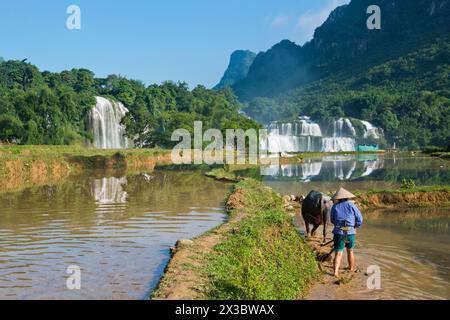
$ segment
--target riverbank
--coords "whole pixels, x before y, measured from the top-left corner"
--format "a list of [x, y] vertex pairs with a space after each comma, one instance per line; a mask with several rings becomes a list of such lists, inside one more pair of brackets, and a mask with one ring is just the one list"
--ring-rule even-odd
[[363, 192], [355, 192], [358, 196], [357, 203], [363, 208], [391, 208], [433, 206], [450, 206], [450, 186], [445, 185], [443, 186], [426, 186], [407, 189], [408, 188], [402, 189], [374, 190]]
[[436, 153], [431, 153], [430, 156], [432, 157], [436, 157], [444, 159], [450, 159], [450, 152], [434, 152]]
[[18, 191], [23, 188], [56, 183], [74, 174], [78, 174], [90, 170], [112, 170], [116, 171], [135, 170], [153, 170], [157, 164], [171, 164], [171, 156], [170, 151], [153, 149], [105, 150], [66, 146], [0, 146], [0, 180], [3, 182], [0, 185], [0, 192]]
[[302, 238], [293, 224], [291, 216], [283, 209], [281, 197], [268, 187], [253, 179], [244, 179], [235, 185], [234, 193], [227, 200], [228, 221], [217, 228], [193, 240], [179, 241], [164, 276], [152, 296], [153, 299], [277, 299], [300, 299], [306, 296], [310, 284], [318, 275], [318, 267], [314, 254]]
[[[358, 196], [357, 203], [363, 208], [381, 208], [404, 207], [410, 207], [433, 206], [437, 204], [440, 206], [450, 206], [450, 185], [438, 185], [434, 186], [417, 186], [404, 188], [386, 189], [374, 189], [366, 191], [351, 190]], [[235, 166], [228, 168], [216, 168], [206, 173], [207, 176], [223, 181], [236, 182], [249, 177], [259, 179], [259, 167], [255, 166]], [[299, 198], [301, 195], [295, 193], [294, 198]]]

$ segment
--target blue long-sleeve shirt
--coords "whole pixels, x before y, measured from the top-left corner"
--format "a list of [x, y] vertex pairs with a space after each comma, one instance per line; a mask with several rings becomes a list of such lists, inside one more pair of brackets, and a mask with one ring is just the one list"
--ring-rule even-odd
[[[335, 227], [334, 226], [333, 234], [339, 234], [343, 235], [345, 233], [349, 235], [356, 234], [356, 228], [358, 228], [362, 225], [363, 219], [362, 215], [360, 211], [353, 203], [349, 201], [345, 201], [333, 205], [331, 212], [331, 221]], [[347, 232], [341, 230], [341, 227], [351, 227]]]

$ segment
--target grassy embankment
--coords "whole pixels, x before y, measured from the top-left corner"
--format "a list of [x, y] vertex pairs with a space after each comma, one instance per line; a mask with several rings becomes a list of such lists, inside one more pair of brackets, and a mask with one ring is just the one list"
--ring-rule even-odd
[[170, 152], [165, 150], [145, 149], [113, 150], [103, 150], [69, 146], [0, 146], [0, 191], [12, 191], [20, 189], [24, 187], [56, 182], [61, 180], [71, 174], [78, 173], [88, 170], [98, 169], [113, 170], [138, 169], [153, 169], [157, 163], [166, 163], [170, 162]]
[[444, 159], [450, 159], [450, 152], [434, 152], [436, 153], [431, 153], [430, 156], [432, 157], [436, 157]]
[[432, 207], [436, 206], [441, 207], [450, 207], [450, 186], [445, 185], [443, 186], [431, 186], [417, 187], [413, 189], [401, 189], [403, 188], [396, 189], [374, 190], [361, 192], [359, 191], [354, 193], [358, 196], [357, 201], [359, 205], [364, 208], [402, 208], [409, 207], [407, 208], [422, 207]]
[[444, 159], [450, 159], [450, 146], [446, 148], [431, 146], [423, 149], [423, 153], [431, 156], [432, 157], [436, 157]]
[[228, 199], [229, 218], [228, 222], [194, 240], [191, 244], [178, 246], [174, 255], [158, 288], [152, 296], [156, 299], [296, 299], [305, 297], [310, 282], [318, 276], [318, 266], [313, 252], [303, 240], [294, 226], [291, 218], [282, 206], [282, 198], [273, 191], [254, 179], [244, 179], [236, 184], [234, 192]]
[[[356, 190], [352, 190], [358, 197], [357, 201], [362, 207], [367, 208], [398, 207], [404, 207], [441, 206], [450, 206], [450, 185], [416, 186], [413, 181], [404, 181], [402, 187], [391, 189], [377, 189], [360, 191]], [[207, 173], [207, 176], [213, 177], [220, 180], [235, 181], [239, 181], [249, 176], [258, 179], [258, 167], [234, 166], [236, 167], [218, 168], [214, 169]]]

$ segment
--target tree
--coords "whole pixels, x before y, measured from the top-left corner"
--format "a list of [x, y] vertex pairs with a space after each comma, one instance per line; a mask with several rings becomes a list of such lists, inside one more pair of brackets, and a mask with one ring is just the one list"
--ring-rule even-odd
[[13, 142], [16, 143], [20, 143], [23, 137], [24, 133], [24, 129], [23, 124], [15, 115], [9, 114], [2, 114], [0, 117], [0, 140], [5, 141], [9, 143]]
[[38, 145], [43, 143], [43, 138], [41, 132], [38, 127], [37, 123], [33, 120], [29, 120], [27, 123], [26, 128], [25, 140], [25, 144], [30, 145]]

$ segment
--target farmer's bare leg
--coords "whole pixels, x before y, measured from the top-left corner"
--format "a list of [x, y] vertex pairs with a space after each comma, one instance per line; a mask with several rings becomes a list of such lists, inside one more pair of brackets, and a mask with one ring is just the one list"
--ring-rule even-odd
[[335, 256], [334, 265], [334, 276], [337, 277], [339, 276], [339, 271], [343, 254], [342, 250], [341, 252], [336, 252]]
[[347, 255], [348, 263], [350, 271], [354, 271], [356, 270], [355, 265], [355, 258], [353, 249], [347, 249]]

